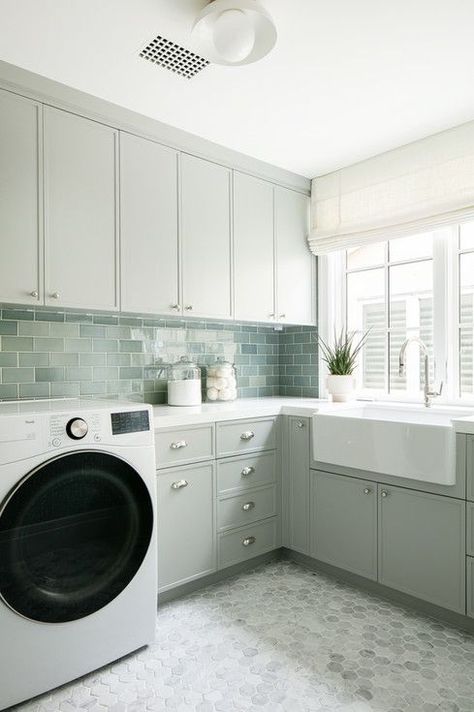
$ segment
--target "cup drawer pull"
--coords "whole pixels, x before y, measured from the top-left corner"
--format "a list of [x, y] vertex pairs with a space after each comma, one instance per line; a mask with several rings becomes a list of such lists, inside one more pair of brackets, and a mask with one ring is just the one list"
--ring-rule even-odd
[[171, 443], [170, 448], [174, 450], [175, 450], [187, 447], [188, 443], [184, 440], [180, 440], [182, 441], [173, 442]]
[[248, 476], [254, 473], [255, 471], [255, 467], [251, 466], [247, 466], [242, 469], [241, 474], [244, 477]]
[[243, 538], [242, 541], [242, 545], [246, 547], [251, 545], [255, 543], [257, 537], [251, 536]]
[[241, 434], [240, 439], [244, 441], [248, 441], [255, 437], [255, 433], [252, 431], [246, 431]]
[[177, 481], [176, 481], [171, 484], [171, 488], [175, 490], [178, 490], [187, 486], [188, 486], [188, 481], [184, 480], [186, 479], [182, 479]]
[[252, 510], [255, 506], [255, 502], [251, 501], [242, 505], [242, 510], [246, 512]]

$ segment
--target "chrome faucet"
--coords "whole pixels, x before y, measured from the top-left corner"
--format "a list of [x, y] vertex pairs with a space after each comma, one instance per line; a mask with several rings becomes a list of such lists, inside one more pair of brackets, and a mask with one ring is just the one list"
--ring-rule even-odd
[[419, 345], [420, 349], [424, 356], [424, 405], [427, 407], [431, 407], [431, 398], [442, 395], [443, 383], [441, 380], [439, 391], [432, 390], [430, 386], [429, 379], [430, 370], [428, 349], [425, 343], [418, 337], [410, 337], [402, 344], [399, 354], [399, 376], [403, 376], [406, 371], [405, 353], [408, 346], [412, 341]]

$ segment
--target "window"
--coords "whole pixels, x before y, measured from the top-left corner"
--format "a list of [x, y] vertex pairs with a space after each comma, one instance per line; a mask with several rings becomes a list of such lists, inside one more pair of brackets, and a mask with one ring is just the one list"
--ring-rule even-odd
[[[343, 253], [333, 253], [321, 261], [327, 273], [321, 283], [326, 285], [328, 313], [321, 323], [326, 336], [331, 338], [332, 328], [345, 324], [348, 330], [360, 334], [369, 331], [366, 344], [360, 355], [356, 376], [360, 393], [372, 397], [390, 397], [400, 400], [418, 400], [425, 384], [424, 360], [417, 345], [410, 346], [406, 353], [406, 375], [399, 375], [398, 361], [400, 349], [406, 339], [417, 337], [426, 344], [430, 358], [430, 384], [445, 381], [444, 401], [455, 401], [460, 399], [474, 401], [474, 222], [429, 233], [352, 248]], [[322, 294], [321, 303], [326, 303]]]

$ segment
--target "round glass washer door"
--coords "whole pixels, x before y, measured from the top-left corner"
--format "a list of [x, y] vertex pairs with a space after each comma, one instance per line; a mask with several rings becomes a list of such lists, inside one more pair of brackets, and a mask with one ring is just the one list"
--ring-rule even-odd
[[107, 605], [121, 593], [134, 577], [141, 565], [149, 547], [153, 529], [153, 507], [149, 492], [141, 476], [127, 463], [118, 457], [96, 451], [82, 451], [61, 456], [35, 469], [18, 484], [0, 508], [0, 596], [11, 609], [29, 619], [46, 623], [58, 623], [76, 620], [92, 614]]

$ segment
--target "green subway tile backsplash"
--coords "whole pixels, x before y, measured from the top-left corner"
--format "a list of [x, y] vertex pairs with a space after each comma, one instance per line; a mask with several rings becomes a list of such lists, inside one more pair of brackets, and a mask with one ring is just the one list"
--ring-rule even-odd
[[236, 364], [240, 397], [276, 396], [280, 395], [318, 397], [317, 330], [312, 327], [286, 327], [277, 332], [270, 326], [204, 321], [155, 319], [116, 315], [85, 314], [72, 311], [59, 312], [8, 308], [0, 312], [0, 399], [88, 396], [92, 397], [129, 399], [154, 403], [165, 403], [167, 396], [167, 365], [186, 355], [202, 366], [204, 382], [207, 367], [221, 357]]

